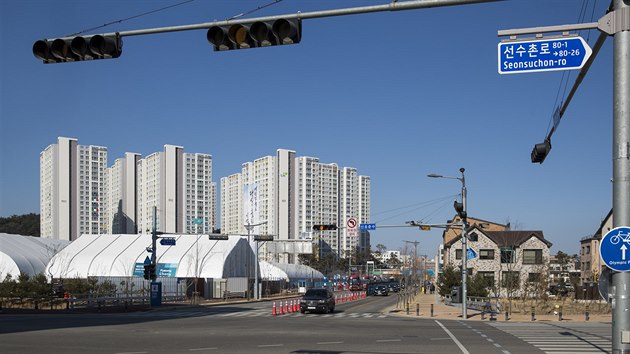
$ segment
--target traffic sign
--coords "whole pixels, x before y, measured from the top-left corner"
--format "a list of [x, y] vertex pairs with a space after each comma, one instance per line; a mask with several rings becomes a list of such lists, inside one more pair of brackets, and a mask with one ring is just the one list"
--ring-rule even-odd
[[348, 229], [355, 229], [357, 224], [357, 220], [354, 218], [349, 218], [346, 224]]
[[170, 246], [175, 246], [176, 244], [176, 239], [174, 238], [162, 238], [160, 239], [160, 243], [161, 245]]
[[526, 73], [535, 72], [578, 69], [582, 68], [592, 53], [592, 51], [588, 44], [583, 38], [577, 36], [575, 37], [564, 37], [545, 39], [526, 41], [512, 41], [502, 42], [498, 44], [498, 74]]
[[144, 265], [147, 265], [151, 264], [151, 259], [147, 256], [144, 261]]
[[600, 255], [604, 263], [609, 268], [621, 272], [625, 272], [630, 271], [630, 227], [625, 226], [612, 229], [603, 237], [600, 243]]
[[370, 224], [360, 224], [360, 230], [376, 230], [376, 224], [372, 223]]

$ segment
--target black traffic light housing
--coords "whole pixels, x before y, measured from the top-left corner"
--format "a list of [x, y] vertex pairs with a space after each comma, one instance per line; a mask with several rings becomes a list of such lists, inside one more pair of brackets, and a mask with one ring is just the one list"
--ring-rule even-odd
[[549, 139], [546, 139], [543, 143], [537, 144], [534, 147], [531, 154], [531, 162], [534, 163], [538, 163], [542, 164], [545, 159], [549, 153], [551, 149], [551, 144]]
[[317, 230], [321, 231], [326, 230], [337, 230], [337, 225], [333, 224], [323, 224], [319, 225], [319, 224], [317, 225], [313, 225], [313, 230]]
[[462, 202], [454, 201], [454, 208], [455, 210], [462, 220], [466, 221], [467, 217], [467, 213], [464, 209], [464, 206]]
[[150, 280], [151, 279], [150, 272], [150, 265], [146, 264], [144, 266], [144, 279]]
[[149, 267], [149, 276], [151, 280], [155, 281], [157, 279], [156, 270], [156, 265], [154, 264], [150, 264]]
[[261, 47], [299, 43], [301, 39], [301, 19], [278, 19], [271, 21], [258, 21], [250, 23], [243, 23], [230, 25], [210, 27], [207, 33], [207, 40], [214, 46], [214, 50], [218, 51]]
[[73, 38], [61, 38], [50, 40], [45, 39], [36, 41], [33, 46], [33, 53], [36, 58], [42, 60], [44, 64], [52, 63], [69, 62], [101, 59], [118, 58], [122, 52], [122, 40], [119, 34], [113, 35], [78, 36]]

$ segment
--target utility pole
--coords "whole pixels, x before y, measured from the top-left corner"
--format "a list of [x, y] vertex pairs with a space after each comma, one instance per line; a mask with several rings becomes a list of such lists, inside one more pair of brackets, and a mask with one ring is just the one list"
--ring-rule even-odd
[[417, 269], [416, 265], [417, 259], [417, 247], [420, 242], [418, 241], [408, 241], [404, 240], [403, 242], [408, 243], [410, 243], [414, 245], [414, 256], [412, 264], [412, 269], [413, 279], [417, 280]]

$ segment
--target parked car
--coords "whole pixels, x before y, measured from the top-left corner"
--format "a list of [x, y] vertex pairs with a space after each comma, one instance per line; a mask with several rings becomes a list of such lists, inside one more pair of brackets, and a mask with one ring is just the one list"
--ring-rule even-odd
[[306, 311], [313, 312], [320, 312], [327, 313], [334, 312], [335, 308], [335, 301], [334, 294], [330, 290], [323, 288], [318, 288], [316, 289], [311, 289], [307, 290], [303, 297], [300, 301], [300, 312], [305, 313]]
[[374, 293], [375, 296], [381, 295], [379, 296], [388, 296], [389, 292], [387, 286], [383, 285], [379, 285], [375, 288]]

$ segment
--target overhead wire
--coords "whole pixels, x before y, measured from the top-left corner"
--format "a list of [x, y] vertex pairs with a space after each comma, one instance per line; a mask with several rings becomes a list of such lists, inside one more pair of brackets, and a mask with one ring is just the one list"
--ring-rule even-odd
[[397, 214], [381, 218], [374, 223], [378, 223], [415, 212], [416, 211], [436, 204], [441, 203], [436, 210], [434, 210], [426, 217], [421, 219], [425, 220], [428, 217], [433, 215], [446, 206], [452, 201], [454, 197], [458, 197], [460, 195], [458, 194], [442, 197], [431, 200], [406, 206], [384, 211], [375, 213], [372, 213], [372, 216], [385, 214], [404, 209], [413, 208]]
[[185, 0], [185, 1], [153, 10], [129, 17], [106, 23], [102, 25], [90, 28], [71, 34], [64, 36], [69, 37], [79, 35], [84, 33], [89, 32], [115, 24], [120, 23], [141, 17], [158, 12], [176, 7], [182, 5], [195, 1], [196, 0]]

